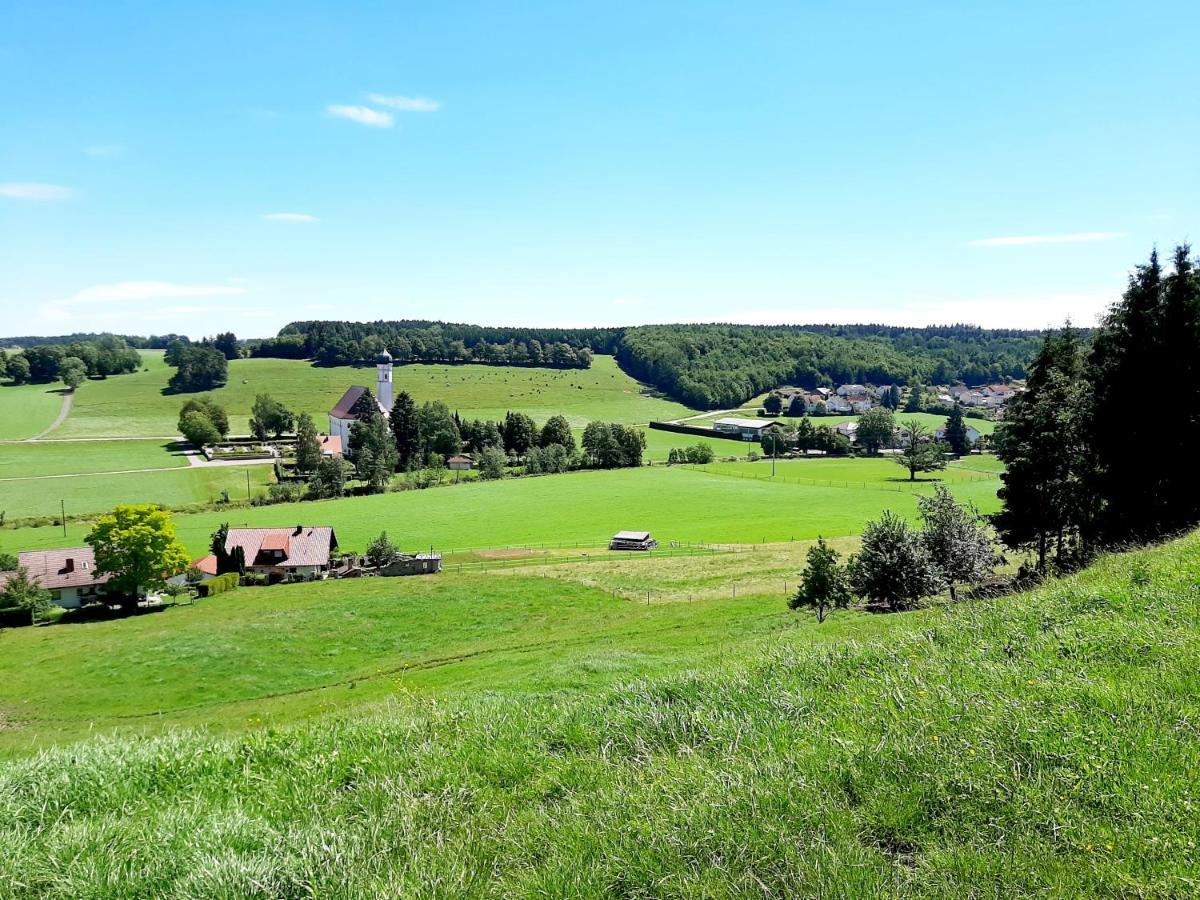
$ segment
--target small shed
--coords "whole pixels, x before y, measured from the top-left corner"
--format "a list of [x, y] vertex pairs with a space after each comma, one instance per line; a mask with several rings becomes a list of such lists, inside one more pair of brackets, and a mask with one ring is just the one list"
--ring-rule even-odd
[[379, 570], [380, 575], [388, 577], [428, 574], [435, 574], [442, 571], [442, 555], [438, 553], [420, 553], [400, 556]]
[[645, 531], [620, 531], [610, 540], [609, 550], [637, 550], [642, 551], [651, 550], [659, 545], [652, 537], [650, 533]]
[[447, 466], [450, 471], [470, 471], [473, 467], [473, 458], [467, 455], [456, 455], [450, 457], [447, 461]]

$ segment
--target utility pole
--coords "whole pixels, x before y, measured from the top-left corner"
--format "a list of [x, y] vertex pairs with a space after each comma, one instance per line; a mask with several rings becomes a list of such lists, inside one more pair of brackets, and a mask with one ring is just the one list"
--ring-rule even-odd
[[67, 534], [67, 528], [65, 518], [65, 500], [60, 499], [61, 521], [63, 532], [65, 538]]
[[247, 501], [250, 502], [251, 500], [251, 496], [250, 473], [249, 468], [247, 468], [245, 473], [246, 475], [246, 479]]

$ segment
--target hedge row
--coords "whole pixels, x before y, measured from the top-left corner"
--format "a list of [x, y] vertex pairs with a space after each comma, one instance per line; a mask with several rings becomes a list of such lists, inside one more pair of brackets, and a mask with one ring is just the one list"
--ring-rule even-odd
[[199, 596], [203, 598], [211, 597], [235, 589], [239, 586], [240, 577], [238, 573], [232, 572], [214, 577], [206, 582], [201, 582], [198, 586]]

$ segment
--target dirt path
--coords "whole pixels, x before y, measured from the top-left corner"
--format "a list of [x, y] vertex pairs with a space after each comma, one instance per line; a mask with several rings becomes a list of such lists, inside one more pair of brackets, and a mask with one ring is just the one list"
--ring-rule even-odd
[[26, 440], [30, 441], [35, 441], [52, 432], [63, 424], [69, 414], [73, 400], [74, 390], [69, 390], [63, 394], [60, 410], [57, 417], [48, 427], [38, 434]]

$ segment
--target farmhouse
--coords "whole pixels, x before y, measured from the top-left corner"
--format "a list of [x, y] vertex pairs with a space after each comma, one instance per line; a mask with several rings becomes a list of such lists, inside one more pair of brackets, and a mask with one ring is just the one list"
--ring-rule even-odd
[[640, 531], [619, 531], [610, 542], [609, 548], [613, 550], [650, 550], [657, 546], [657, 542], [651, 536], [650, 532]]
[[778, 427], [780, 423], [768, 420], [730, 417], [718, 419], [713, 422], [713, 430], [718, 432], [732, 434], [739, 434], [742, 439], [747, 441], [758, 440], [769, 428]]
[[473, 465], [473, 460], [471, 456], [467, 455], [456, 455], [450, 457], [447, 461], [447, 466], [450, 471], [468, 471], [472, 469]]
[[286, 577], [299, 578], [325, 577], [330, 571], [332, 553], [338, 546], [336, 536], [332, 528], [323, 526], [315, 527], [297, 525], [293, 528], [228, 528], [225, 550], [231, 554], [239, 546], [244, 554], [247, 571], [264, 574], [273, 580], [281, 580]]
[[[90, 547], [22, 552], [18, 554], [18, 565], [28, 573], [29, 577], [50, 593], [53, 602], [59, 606], [68, 609], [76, 609], [88, 603], [98, 601], [106, 592], [105, 586], [111, 576], [96, 574], [94, 553]], [[13, 573], [0, 573], [0, 588], [11, 577]]]
[[[351, 386], [329, 412], [329, 437], [337, 439], [342, 450], [349, 447], [349, 433], [352, 425], [367, 413], [368, 389], [361, 386]], [[393, 361], [391, 356], [386, 350], [377, 356], [377, 373], [376, 392], [374, 398], [378, 411], [387, 417], [393, 405]]]

